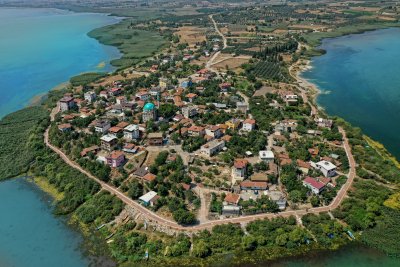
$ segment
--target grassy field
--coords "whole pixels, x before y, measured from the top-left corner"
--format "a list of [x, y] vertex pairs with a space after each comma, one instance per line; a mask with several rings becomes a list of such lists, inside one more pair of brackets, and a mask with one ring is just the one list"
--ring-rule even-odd
[[392, 27], [400, 27], [400, 23], [392, 22], [394, 23], [379, 23], [361, 24], [357, 24], [340, 27], [331, 32], [314, 32], [303, 35], [309, 45], [313, 46], [317, 46], [321, 44], [321, 40], [325, 38], [332, 38], [354, 33], [354, 34], [372, 30], [385, 28]]
[[47, 111], [40, 107], [30, 107], [10, 114], [3, 118], [0, 122], [0, 180], [16, 176], [26, 171], [34, 158], [33, 150], [35, 150], [37, 145], [34, 141], [35, 136], [34, 132], [38, 126], [39, 122], [47, 119], [48, 115]]
[[84, 73], [73, 77], [70, 79], [70, 83], [74, 86], [85, 85], [89, 84], [101, 78], [106, 76], [106, 74], [104, 73]]
[[157, 32], [148, 31], [133, 29], [130, 26], [131, 22], [128, 20], [124, 20], [119, 23], [96, 29], [90, 32], [89, 36], [98, 40], [105, 45], [111, 45], [117, 47], [123, 54], [122, 58], [111, 61], [111, 64], [119, 68], [125, 68], [136, 64], [143, 59], [151, 56], [163, 46], [166, 42], [162, 36]]

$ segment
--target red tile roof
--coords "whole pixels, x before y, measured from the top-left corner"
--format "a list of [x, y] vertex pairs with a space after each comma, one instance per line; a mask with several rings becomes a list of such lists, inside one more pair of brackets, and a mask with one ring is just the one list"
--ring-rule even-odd
[[125, 155], [124, 154], [122, 151], [113, 151], [112, 153], [111, 151], [110, 158], [113, 159], [117, 159]]
[[268, 187], [268, 186], [267, 182], [258, 182], [246, 180], [246, 181], [241, 182], [240, 186], [242, 187], [249, 188], [258, 188], [267, 189]]
[[304, 182], [319, 190], [323, 188], [326, 185], [323, 183], [318, 181], [314, 178], [310, 177], [306, 177], [303, 181]]
[[147, 173], [143, 178], [145, 180], [149, 182], [154, 181], [156, 179], [156, 175], [155, 175], [151, 173]]
[[231, 193], [228, 193], [225, 198], [224, 201], [229, 202], [227, 203], [231, 203], [238, 204], [238, 203], [240, 199], [240, 195]]
[[234, 167], [238, 169], [240, 169], [244, 168], [248, 165], [248, 161], [244, 159], [235, 159], [234, 163]]

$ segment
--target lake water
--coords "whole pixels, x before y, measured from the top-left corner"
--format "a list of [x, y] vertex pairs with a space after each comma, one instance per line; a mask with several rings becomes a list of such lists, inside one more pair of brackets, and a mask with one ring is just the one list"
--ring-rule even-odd
[[54, 217], [52, 213], [51, 199], [38, 188], [34, 183], [30, 182], [23, 178], [18, 178], [0, 183], [0, 212], [1, 216], [0, 225], [0, 267], [52, 267], [56, 266], [61, 267], [81, 267], [89, 265], [89, 260], [83, 256], [79, 246], [83, 240], [79, 233], [68, 227], [62, 219]]
[[[48, 9], [0, 8], [0, 118], [27, 105], [34, 96], [45, 93], [62, 82], [68, 81], [71, 76], [88, 71], [109, 71], [113, 69], [108, 62], [112, 59], [120, 57], [120, 52], [114, 47], [101, 45], [97, 40], [88, 37], [87, 33], [93, 29], [118, 22], [118, 18], [106, 16], [102, 14], [75, 13], [54, 9]], [[73, 267], [88, 266], [90, 259], [83, 257], [80, 245], [83, 241], [81, 235], [70, 228], [64, 223], [63, 218], [55, 218], [52, 213], [51, 200], [33, 184], [22, 179], [15, 179], [0, 183], [0, 267], [51, 267], [58, 266]]]
[[390, 152], [400, 159], [400, 39], [400, 28], [393, 28], [323, 40], [321, 48], [327, 50], [326, 54], [312, 59], [312, 69], [302, 74], [303, 77], [314, 83], [321, 89], [322, 93], [318, 98], [318, 104], [325, 108], [328, 114], [340, 116], [353, 124], [362, 128], [365, 133], [385, 145]]
[[112, 67], [108, 63], [111, 59], [119, 58], [120, 52], [114, 47], [101, 45], [97, 40], [88, 37], [87, 33], [93, 29], [118, 22], [119, 18], [107, 16], [103, 14], [77, 13], [53, 9], [0, 8], [0, 96], [0, 118], [27, 105], [34, 96], [44, 93], [63, 82], [68, 81], [70, 77], [88, 71], [111, 71]]

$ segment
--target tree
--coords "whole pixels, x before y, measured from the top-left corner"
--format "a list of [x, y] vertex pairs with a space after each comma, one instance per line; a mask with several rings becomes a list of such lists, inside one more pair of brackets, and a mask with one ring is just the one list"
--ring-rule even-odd
[[193, 250], [192, 252], [194, 256], [202, 258], [204, 258], [210, 255], [211, 253], [211, 251], [208, 245], [204, 240], [200, 240], [194, 245]]
[[128, 195], [133, 199], [136, 199], [140, 197], [143, 193], [143, 187], [139, 182], [135, 181], [129, 185]]
[[181, 208], [173, 212], [173, 217], [176, 222], [183, 225], [187, 225], [194, 224], [196, 221], [195, 215], [192, 213], [186, 210]]
[[289, 196], [290, 200], [291, 200], [296, 203], [300, 202], [302, 198], [302, 195], [300, 191], [298, 190], [292, 190], [294, 191], [290, 191]]
[[313, 207], [318, 207], [319, 205], [319, 200], [317, 196], [312, 196], [310, 200], [311, 203]]
[[242, 246], [245, 250], [250, 251], [252, 251], [256, 249], [257, 247], [257, 242], [256, 237], [249, 235], [248, 236], [244, 236], [242, 242]]

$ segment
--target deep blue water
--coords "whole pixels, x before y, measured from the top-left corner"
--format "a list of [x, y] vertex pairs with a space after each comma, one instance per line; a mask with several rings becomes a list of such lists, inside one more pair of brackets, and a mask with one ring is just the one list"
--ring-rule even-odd
[[23, 178], [19, 178], [0, 183], [0, 212], [1, 216], [0, 225], [0, 267], [81, 267], [89, 265], [89, 260], [83, 256], [79, 247], [82, 241], [81, 235], [70, 228], [59, 218], [53, 217], [52, 212], [51, 199], [32, 183]]
[[102, 14], [82, 13], [76, 13], [54, 9], [0, 8], [0, 111], [0, 118], [27, 105], [34, 96], [44, 93], [63, 82], [68, 81], [70, 77], [88, 71], [109, 71], [113, 68], [108, 64], [99, 69], [99, 64], [103, 62], [108, 63], [110, 60], [119, 57], [119, 51], [114, 47], [101, 45], [97, 40], [88, 37], [87, 33], [93, 29], [106, 25], [115, 23], [120, 19]]
[[390, 152], [400, 159], [400, 36], [400, 29], [392, 28], [324, 40], [321, 47], [326, 50], [326, 54], [312, 59], [312, 69], [302, 74], [303, 77], [316, 84], [323, 91], [316, 101], [331, 115], [337, 115], [358, 126], [368, 135], [385, 145]]

